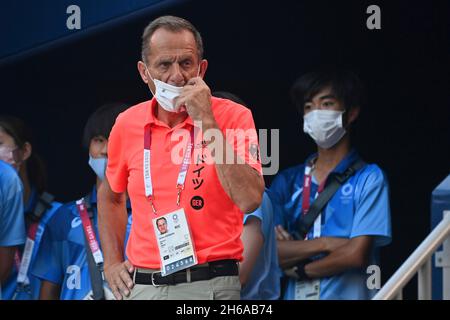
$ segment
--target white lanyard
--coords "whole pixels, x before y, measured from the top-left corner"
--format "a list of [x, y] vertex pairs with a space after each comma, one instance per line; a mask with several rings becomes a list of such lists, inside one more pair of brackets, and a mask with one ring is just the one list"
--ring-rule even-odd
[[31, 259], [35, 245], [35, 241], [37, 230], [39, 223], [35, 222], [30, 225], [23, 254], [21, 260], [19, 254], [17, 250], [15, 256], [16, 266], [18, 270], [17, 282], [20, 284], [27, 285], [29, 284], [29, 280], [27, 276], [29, 268], [31, 261]]
[[[302, 210], [302, 214], [306, 214], [310, 207], [310, 196], [312, 180], [312, 176], [311, 172], [313, 171], [314, 166], [311, 160], [305, 167], [304, 174], [303, 193]], [[320, 213], [314, 221], [313, 234], [313, 238], [320, 237], [321, 233], [321, 215]], [[316, 199], [318, 197], [319, 193], [323, 191], [324, 187], [325, 187], [326, 179], [319, 186], [314, 198]]]
[[95, 233], [88, 215], [87, 209], [83, 198], [76, 201], [77, 208], [81, 218], [84, 231], [95, 262], [97, 266], [102, 265], [103, 263], [103, 256], [96, 238]]
[[[295, 281], [294, 294], [296, 300], [316, 300], [320, 298], [320, 279], [313, 279], [315, 280], [303, 281]], [[310, 207], [310, 201], [312, 178], [312, 172], [314, 168], [313, 159], [305, 166], [304, 176], [302, 210], [302, 214], [306, 214]], [[312, 238], [317, 238], [321, 236], [321, 212], [314, 221], [313, 232]], [[320, 184], [316, 193], [313, 199], [317, 199], [318, 195], [322, 192], [325, 186], [327, 178]], [[308, 240], [308, 233], [305, 238], [305, 240]]]
[[[151, 204], [153, 212], [156, 214], [156, 210], [154, 204], [154, 197], [152, 180], [151, 173], [151, 147], [152, 137], [150, 125], [145, 126], [144, 139], [144, 144], [143, 171], [145, 191], [145, 195], [149, 200]], [[188, 170], [190, 163], [190, 158], [192, 154], [194, 142], [194, 129], [192, 126], [190, 133], [190, 137], [191, 139], [187, 146], [183, 159], [182, 165], [180, 166], [180, 170], [178, 175], [176, 187], [178, 191], [177, 196], [177, 206], [179, 206], [180, 202], [181, 193], [184, 188], [186, 178]]]

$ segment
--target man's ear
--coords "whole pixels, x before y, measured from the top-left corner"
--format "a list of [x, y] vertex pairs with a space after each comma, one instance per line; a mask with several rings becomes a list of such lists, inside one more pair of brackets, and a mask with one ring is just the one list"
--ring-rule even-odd
[[204, 59], [200, 62], [200, 66], [199, 77], [201, 77], [203, 79], [206, 73], [206, 71], [208, 67], [208, 61], [205, 59]]
[[138, 71], [141, 77], [144, 82], [144, 83], [148, 84], [150, 80], [150, 78], [149, 78], [146, 66], [142, 61], [138, 61], [137, 66]]

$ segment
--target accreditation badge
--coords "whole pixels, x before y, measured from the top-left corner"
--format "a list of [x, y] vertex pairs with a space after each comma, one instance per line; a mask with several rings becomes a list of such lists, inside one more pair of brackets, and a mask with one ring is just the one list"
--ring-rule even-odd
[[182, 208], [159, 217], [152, 220], [161, 260], [161, 271], [162, 277], [190, 267], [195, 265], [198, 263], [192, 238], [184, 209]]
[[315, 279], [317, 280], [305, 281], [296, 281], [295, 286], [295, 300], [319, 300], [320, 294], [320, 280]]

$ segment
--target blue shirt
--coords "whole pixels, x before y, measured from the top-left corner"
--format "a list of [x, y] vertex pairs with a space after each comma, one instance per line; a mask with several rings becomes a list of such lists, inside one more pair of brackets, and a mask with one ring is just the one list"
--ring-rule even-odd
[[[14, 299], [17, 300], [35, 300], [39, 299], [40, 285], [40, 280], [32, 275], [30, 272], [34, 262], [47, 222], [61, 205], [59, 202], [52, 202], [51, 207], [42, 214], [35, 237], [33, 251], [31, 255], [30, 264], [27, 275], [29, 282], [29, 284], [24, 287], [18, 287], [17, 280], [18, 270], [16, 265], [13, 266], [12, 272], [6, 283], [2, 288], [2, 298], [6, 300]], [[32, 188], [31, 194], [25, 209], [25, 216], [33, 213], [38, 201], [39, 196], [36, 190]], [[21, 259], [23, 256], [24, 245], [19, 248]]]
[[[391, 239], [391, 228], [388, 183], [383, 171], [376, 164], [367, 164], [348, 179], [346, 183], [338, 189], [322, 212], [321, 236], [351, 238], [362, 236], [374, 236], [374, 244], [370, 256], [370, 265], [379, 264], [378, 257], [378, 248], [388, 244]], [[275, 223], [284, 226], [292, 235], [296, 227], [296, 223], [302, 212], [302, 201], [303, 181], [305, 165], [314, 155], [303, 164], [282, 171], [274, 180], [270, 188], [270, 195], [275, 211]], [[338, 275], [322, 278], [320, 282], [320, 299], [371, 299], [376, 293], [375, 289], [368, 289], [366, 283], [369, 276], [364, 269], [357, 269], [344, 272]], [[343, 173], [360, 156], [353, 149], [337, 166], [333, 171]], [[295, 298], [295, 280], [289, 279], [284, 299], [290, 300]], [[318, 188], [317, 182], [313, 177], [310, 195], [312, 204]], [[307, 237], [312, 238], [312, 229]]]
[[0, 246], [4, 247], [15, 246], [24, 244], [26, 239], [23, 202], [23, 188], [22, 183], [15, 169], [10, 165], [0, 160], [0, 242]]
[[[25, 241], [26, 237], [25, 230], [25, 223], [23, 215], [23, 188], [22, 183], [15, 169], [11, 166], [3, 161], [0, 160], [0, 247], [8, 247], [22, 245]], [[0, 283], [0, 299], [4, 298], [2, 292], [2, 287]]]
[[281, 270], [279, 269], [275, 234], [273, 216], [273, 208], [269, 197], [264, 191], [263, 200], [260, 207], [252, 213], [245, 215], [244, 220], [244, 225], [253, 216], [261, 221], [261, 232], [264, 239], [264, 243], [259, 255], [254, 266], [248, 281], [241, 292], [241, 300], [274, 300], [279, 298], [280, 292], [280, 284]]
[[[47, 281], [57, 284], [61, 286], [60, 300], [81, 300], [86, 298], [90, 295], [92, 290], [86, 252], [84, 231], [81, 219], [75, 201], [63, 205], [55, 214], [49, 222], [43, 236], [41, 245], [32, 270], [32, 274], [41, 279]], [[100, 246], [100, 241], [97, 222], [97, 205], [96, 190], [94, 186], [90, 199], [93, 215], [92, 222], [97, 240]], [[127, 241], [129, 232], [129, 226], [127, 226], [127, 232], [125, 242]], [[130, 217], [127, 222], [131, 223]]]

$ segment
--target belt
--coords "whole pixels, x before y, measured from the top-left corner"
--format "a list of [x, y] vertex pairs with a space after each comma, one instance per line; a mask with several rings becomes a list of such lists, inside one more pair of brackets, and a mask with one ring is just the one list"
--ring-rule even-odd
[[238, 265], [236, 260], [220, 260], [218, 261], [210, 262], [205, 266], [199, 266], [186, 269], [170, 274], [166, 276], [162, 276], [160, 271], [151, 273], [141, 272], [136, 269], [134, 275], [134, 283], [142, 285], [151, 285], [155, 286], [170, 285], [175, 285], [181, 283], [209, 280], [221, 276], [236, 276], [239, 274]]

